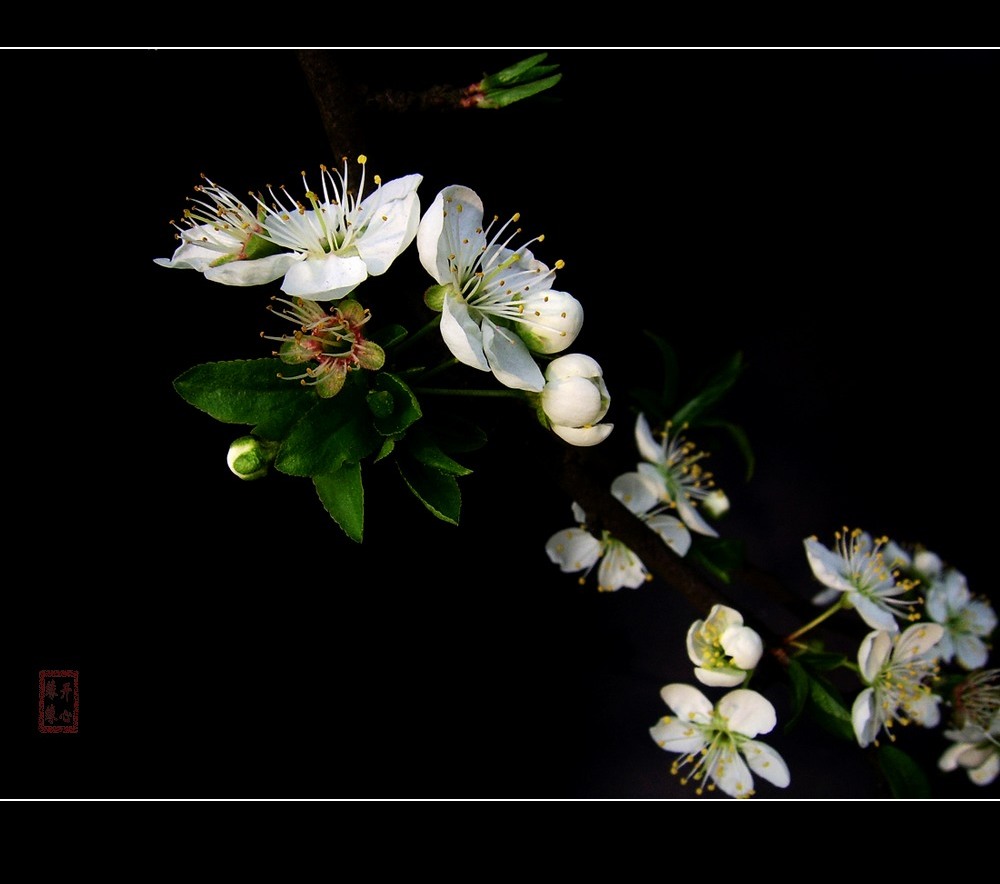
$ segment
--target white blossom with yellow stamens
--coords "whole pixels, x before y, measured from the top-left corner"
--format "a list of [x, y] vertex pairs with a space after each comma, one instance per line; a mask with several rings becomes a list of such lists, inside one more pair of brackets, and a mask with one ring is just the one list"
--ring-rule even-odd
[[748, 675], [757, 665], [763, 653], [763, 643], [759, 633], [744, 624], [743, 618], [739, 611], [725, 605], [715, 604], [706, 619], [695, 621], [688, 630], [686, 641], [689, 658], [695, 665], [695, 676], [702, 684], [718, 687], [734, 687], [743, 683]]
[[574, 296], [552, 289], [556, 271], [563, 266], [560, 260], [553, 269], [536, 259], [526, 246], [544, 239], [541, 235], [515, 249], [507, 247], [521, 229], [506, 233], [510, 224], [519, 220], [519, 214], [491, 233], [496, 218], [484, 228], [483, 202], [472, 189], [454, 184], [441, 190], [419, 224], [417, 246], [422, 265], [442, 289], [440, 334], [456, 359], [473, 368], [492, 372], [504, 386], [535, 392], [543, 390], [544, 378], [531, 353], [550, 354], [565, 351], [576, 338], [583, 324], [583, 308]]
[[762, 695], [746, 688], [729, 691], [715, 706], [695, 687], [680, 683], [667, 685], [661, 689], [661, 697], [674, 714], [662, 717], [650, 730], [651, 737], [661, 749], [679, 754], [671, 769], [672, 774], [681, 776], [681, 784], [695, 781], [697, 795], [718, 788], [730, 797], [747, 798], [754, 794], [754, 774], [782, 789], [790, 784], [790, 773], [782, 757], [768, 745], [753, 738], [774, 729], [777, 719], [773, 705]]
[[852, 708], [852, 724], [859, 746], [878, 745], [878, 735], [883, 729], [892, 741], [896, 738], [890, 730], [896, 722], [906, 725], [913, 721], [925, 727], [935, 727], [940, 721], [940, 697], [934, 694], [928, 684], [939, 671], [936, 646], [945, 632], [940, 625], [932, 623], [915, 623], [901, 633], [875, 629], [863, 639], [858, 652], [859, 674], [867, 686], [856, 698]]

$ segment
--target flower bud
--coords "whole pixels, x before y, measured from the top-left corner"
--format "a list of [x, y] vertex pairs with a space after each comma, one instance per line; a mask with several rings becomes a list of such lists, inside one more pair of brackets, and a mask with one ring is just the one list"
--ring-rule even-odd
[[548, 290], [530, 294], [518, 304], [523, 307], [521, 322], [517, 323], [515, 330], [530, 351], [537, 353], [548, 354], [562, 352], [573, 344], [583, 325], [583, 307], [577, 299], [568, 293]]
[[267, 473], [271, 462], [276, 454], [277, 444], [251, 436], [244, 436], [235, 440], [230, 446], [227, 457], [227, 462], [230, 469], [235, 475], [244, 480], [253, 480], [264, 477]]
[[565, 441], [578, 446], [595, 445], [607, 438], [614, 425], [599, 423], [609, 410], [610, 396], [603, 380], [601, 366], [592, 358], [583, 354], [568, 354], [551, 361], [545, 372], [546, 381], [540, 396], [540, 406], [553, 432]]

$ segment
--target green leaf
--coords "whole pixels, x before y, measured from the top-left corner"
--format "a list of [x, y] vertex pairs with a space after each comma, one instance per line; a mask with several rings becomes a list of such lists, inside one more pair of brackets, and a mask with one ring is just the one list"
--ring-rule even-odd
[[784, 727], [784, 733], [789, 733], [800, 718], [810, 693], [810, 679], [808, 674], [796, 659], [790, 659], [787, 668], [791, 683], [792, 692], [791, 703], [791, 713]]
[[745, 431], [738, 425], [723, 419], [700, 420], [699, 425], [705, 427], [719, 428], [729, 433], [743, 457], [746, 464], [746, 471], [745, 478], [749, 482], [753, 475], [755, 467], [755, 456]]
[[345, 463], [338, 471], [313, 477], [313, 482], [319, 497], [328, 513], [347, 535], [351, 539], [359, 543], [363, 540], [364, 496], [360, 463]]
[[926, 799], [932, 797], [930, 783], [922, 769], [912, 757], [892, 745], [883, 745], [876, 750], [876, 756], [880, 770], [887, 780], [893, 797], [899, 799]]
[[725, 393], [731, 388], [738, 378], [742, 370], [742, 353], [737, 352], [716, 375], [712, 377], [703, 390], [678, 409], [674, 414], [672, 420], [675, 425], [693, 424], [699, 417], [720, 400]]
[[395, 447], [396, 441], [395, 437], [390, 436], [384, 439], [381, 449], [379, 451], [373, 459], [373, 462], [376, 463], [388, 456], [392, 453]]
[[474, 423], [463, 417], [452, 414], [435, 415], [431, 423], [434, 437], [443, 450], [450, 453], [465, 453], [477, 450], [486, 445], [488, 440], [485, 432]]
[[426, 466], [433, 468], [453, 476], [462, 476], [470, 474], [472, 470], [457, 462], [445, 453], [427, 430], [419, 427], [409, 434], [405, 442], [407, 451], [418, 461]]
[[378, 344], [384, 349], [389, 348], [405, 339], [408, 335], [407, 330], [402, 326], [398, 324], [390, 324], [372, 330], [366, 337]]
[[744, 550], [742, 541], [736, 539], [722, 538], [711, 538], [698, 535], [695, 539], [691, 549], [688, 554], [689, 559], [696, 561], [703, 567], [719, 579], [727, 583], [731, 583], [734, 573], [744, 565]]
[[316, 476], [337, 472], [344, 463], [356, 463], [380, 447], [381, 440], [372, 426], [372, 416], [363, 393], [364, 380], [352, 380], [363, 373], [353, 372], [348, 375], [348, 382], [335, 397], [323, 400], [302, 419], [297, 422], [285, 440], [275, 462], [276, 468], [288, 474], [300, 476]]
[[285, 366], [278, 358], [208, 363], [198, 365], [181, 374], [174, 382], [174, 389], [189, 403], [222, 422], [252, 425], [254, 434], [269, 440], [280, 440], [299, 419], [319, 403], [315, 392], [297, 383], [277, 377]]
[[550, 77], [525, 84], [497, 90], [491, 90], [483, 100], [479, 102], [478, 107], [492, 109], [505, 107], [516, 102], [533, 96], [554, 86], [561, 80], [562, 73]]
[[455, 478], [409, 458], [401, 458], [396, 462], [402, 478], [411, 491], [434, 516], [453, 525], [458, 525], [461, 506], [461, 493]]
[[404, 431], [422, 416], [420, 404], [412, 390], [397, 376], [388, 372], [378, 372], [372, 385], [374, 391], [390, 394], [391, 398], [391, 410], [385, 414], [375, 413], [374, 424], [379, 433], [386, 436], [397, 434]]
[[485, 91], [501, 86], [517, 83], [533, 68], [546, 58], [548, 53], [546, 52], [529, 57], [513, 64], [494, 74], [484, 77], [479, 87]]
[[854, 740], [855, 736], [850, 714], [843, 702], [836, 696], [831, 686], [821, 683], [819, 679], [814, 677], [810, 679], [810, 699], [813, 705], [813, 709], [819, 723], [837, 736], [847, 740]]

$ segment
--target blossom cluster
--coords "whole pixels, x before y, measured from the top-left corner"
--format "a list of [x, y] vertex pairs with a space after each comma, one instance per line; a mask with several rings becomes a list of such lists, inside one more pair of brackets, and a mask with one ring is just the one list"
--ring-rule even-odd
[[[319, 187], [314, 189], [302, 171], [302, 197], [293, 196], [284, 185], [251, 192], [248, 203], [204, 175], [180, 222], [173, 222], [180, 243], [171, 257], [155, 259], [163, 267], [200, 271], [209, 280], [231, 286], [255, 286], [280, 281], [282, 316], [299, 326], [294, 333], [271, 337], [281, 345], [274, 353], [288, 364], [303, 366], [300, 374], [287, 376], [314, 387], [322, 398], [338, 394], [349, 371], [359, 368], [378, 371], [386, 356], [361, 330], [372, 314], [356, 299], [355, 291], [369, 276], [382, 276], [414, 241], [421, 265], [435, 282], [424, 294], [424, 303], [439, 314], [440, 337], [456, 362], [493, 375], [502, 386], [524, 392], [543, 424], [564, 441], [577, 446], [592, 446], [606, 439], [614, 425], [603, 421], [611, 404], [601, 367], [590, 355], [566, 353], [581, 331], [584, 313], [579, 299], [555, 287], [556, 272], [564, 266], [561, 260], [550, 267], [535, 257], [529, 247], [545, 236], [514, 244], [521, 231], [517, 214], [501, 225], [497, 216], [487, 223], [479, 194], [464, 185], [443, 187], [422, 216], [417, 190], [424, 177], [416, 173], [385, 182], [375, 174], [373, 191], [365, 195], [367, 157], [358, 156], [359, 177], [355, 188], [346, 157], [341, 171], [320, 166]], [[344, 302], [328, 311], [319, 302]]]
[[[619, 475], [611, 484], [610, 493], [662, 538], [663, 542], [681, 557], [687, 555], [692, 543], [691, 532], [717, 538], [718, 532], [698, 513], [697, 504], [712, 495], [716, 514], [723, 512], [726, 506], [718, 506], [720, 491], [714, 487], [712, 475], [701, 467], [700, 462], [707, 454], [699, 451], [681, 435], [674, 435], [669, 424], [657, 441], [644, 414], [640, 412], [635, 423], [635, 442], [643, 459], [636, 470]], [[565, 573], [584, 572], [583, 581], [598, 561], [598, 588], [602, 591], [616, 591], [622, 587], [637, 588], [650, 578], [648, 569], [638, 556], [621, 541], [605, 529], [596, 535], [588, 529], [585, 512], [574, 501], [572, 509], [578, 526], [561, 530], [550, 537], [545, 547], [548, 558]]]

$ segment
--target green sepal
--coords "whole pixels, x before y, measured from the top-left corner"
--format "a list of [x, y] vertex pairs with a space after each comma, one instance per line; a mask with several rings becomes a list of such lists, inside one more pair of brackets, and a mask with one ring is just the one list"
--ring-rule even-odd
[[306, 418], [298, 421], [287, 436], [275, 462], [276, 469], [291, 475], [304, 476], [324, 475], [338, 471], [344, 463], [356, 463], [379, 447], [381, 440], [372, 425], [372, 416], [367, 404], [361, 372], [350, 372], [343, 388], [335, 398], [321, 400]]
[[281, 360], [274, 358], [207, 363], [195, 366], [174, 379], [174, 388], [184, 400], [222, 422], [252, 425], [254, 435], [277, 441], [319, 401], [313, 392], [297, 383], [283, 379], [277, 376], [284, 366]]
[[[409, 386], [396, 375], [389, 372], [380, 372], [372, 383], [372, 391], [377, 394], [389, 394], [391, 408], [387, 409], [383, 415], [372, 410], [375, 428], [384, 436], [391, 436], [402, 432], [423, 416], [419, 401]], [[385, 399], [380, 396], [379, 407], [384, 409]]]
[[932, 797], [932, 790], [926, 774], [913, 758], [893, 745], [882, 745], [875, 751], [879, 768], [888, 783], [893, 799], [927, 799]]
[[313, 476], [313, 482], [319, 497], [328, 513], [349, 538], [361, 544], [363, 537], [364, 507], [364, 493], [361, 472], [361, 465], [357, 463], [345, 463], [337, 470], [331, 473]]
[[283, 251], [282, 247], [254, 233], [247, 242], [242, 252], [243, 258], [248, 260], [264, 258], [277, 254]]
[[398, 458], [397, 465], [400, 473], [406, 485], [418, 500], [437, 518], [454, 525], [458, 525], [461, 507], [461, 493], [456, 479], [452, 476], [425, 465], [411, 458]]
[[427, 288], [424, 293], [423, 299], [426, 306], [435, 312], [442, 313], [444, 298], [447, 292], [452, 287], [449, 283], [442, 285], [433, 285]]

